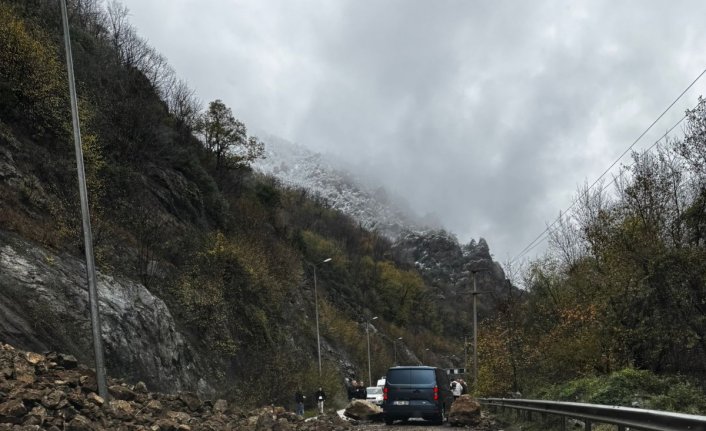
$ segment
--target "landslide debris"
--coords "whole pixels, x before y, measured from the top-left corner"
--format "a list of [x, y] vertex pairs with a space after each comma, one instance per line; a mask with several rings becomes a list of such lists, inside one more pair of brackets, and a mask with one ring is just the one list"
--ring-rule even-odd
[[353, 426], [333, 414], [306, 420], [278, 406], [269, 406], [247, 411], [222, 399], [214, 401], [201, 399], [194, 393], [186, 392], [167, 394], [149, 392], [144, 382], [131, 385], [116, 379], [108, 378], [109, 401], [97, 395], [96, 372], [78, 363], [74, 356], [51, 352], [44, 354], [21, 351], [7, 344], [0, 343], [0, 431], [10, 430], [15, 431], [44, 430], [93, 431], [106, 430], [155, 431], [239, 430], [254, 431], [276, 430], [281, 431], [347, 431]]

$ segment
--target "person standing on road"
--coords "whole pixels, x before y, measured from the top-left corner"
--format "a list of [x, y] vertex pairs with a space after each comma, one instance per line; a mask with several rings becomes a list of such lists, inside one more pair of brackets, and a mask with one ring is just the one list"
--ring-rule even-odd
[[463, 379], [459, 379], [458, 383], [459, 382], [461, 384], [462, 388], [462, 395], [468, 393], [468, 387], [466, 383]]
[[356, 380], [352, 380], [347, 387], [348, 399], [350, 401], [357, 397], [355, 395], [357, 388], [357, 384]]
[[357, 386], [355, 390], [355, 395], [353, 396], [357, 399], [365, 400], [367, 397], [367, 390], [365, 386], [364, 381], [359, 381]]
[[326, 395], [321, 386], [319, 388], [315, 395], [318, 405], [320, 415], [324, 413], [324, 402], [326, 399]]
[[296, 413], [296, 414], [300, 416], [304, 416], [304, 403], [305, 397], [299, 388], [295, 393]]
[[451, 391], [455, 400], [462, 395], [462, 385], [458, 382], [455, 380], [453, 380], [450, 385]]

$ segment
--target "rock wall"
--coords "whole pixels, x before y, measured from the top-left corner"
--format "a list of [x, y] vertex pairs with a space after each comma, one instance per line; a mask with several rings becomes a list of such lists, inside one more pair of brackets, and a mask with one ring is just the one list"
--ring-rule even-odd
[[[85, 363], [93, 363], [93, 355], [85, 264], [74, 257], [58, 254], [6, 232], [0, 231], [0, 340], [23, 349], [38, 351], [60, 351], [73, 354]], [[214, 389], [203, 379], [200, 365], [193, 349], [176, 328], [174, 319], [165, 303], [150, 293], [144, 286], [133, 281], [98, 273], [98, 290], [106, 363], [109, 373], [133, 381], [143, 381], [156, 390], [172, 392], [186, 390], [195, 391], [204, 396], [211, 396]]]

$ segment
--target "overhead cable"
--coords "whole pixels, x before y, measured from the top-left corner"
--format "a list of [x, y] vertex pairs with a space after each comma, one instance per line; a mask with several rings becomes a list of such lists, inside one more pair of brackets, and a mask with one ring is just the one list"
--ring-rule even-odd
[[[579, 201], [586, 194], [633, 148], [654, 126], [699, 80], [706, 72], [705, 68], [679, 95], [633, 142], [593, 183], [578, 197], [571, 204], [564, 213], [572, 209]], [[560, 219], [560, 215], [542, 232], [511, 260], [512, 264], [524, 256], [546, 239], [546, 235], [551, 229]], [[677, 125], [673, 126], [670, 131], [683, 121], [684, 117], [682, 117]], [[653, 144], [651, 148], [655, 146], [661, 138]]]

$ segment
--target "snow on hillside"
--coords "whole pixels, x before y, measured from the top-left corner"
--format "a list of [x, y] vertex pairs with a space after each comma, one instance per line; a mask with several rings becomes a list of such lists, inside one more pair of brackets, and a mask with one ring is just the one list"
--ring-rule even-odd
[[280, 179], [285, 185], [306, 189], [324, 199], [333, 207], [352, 217], [369, 230], [375, 230], [395, 240], [404, 231], [423, 231], [427, 229], [412, 214], [400, 198], [392, 199], [382, 187], [373, 188], [364, 185], [362, 181], [349, 172], [339, 163], [318, 153], [313, 152], [302, 146], [274, 136], [266, 136], [262, 139], [265, 144], [265, 159], [259, 159], [252, 165], [256, 170]]

